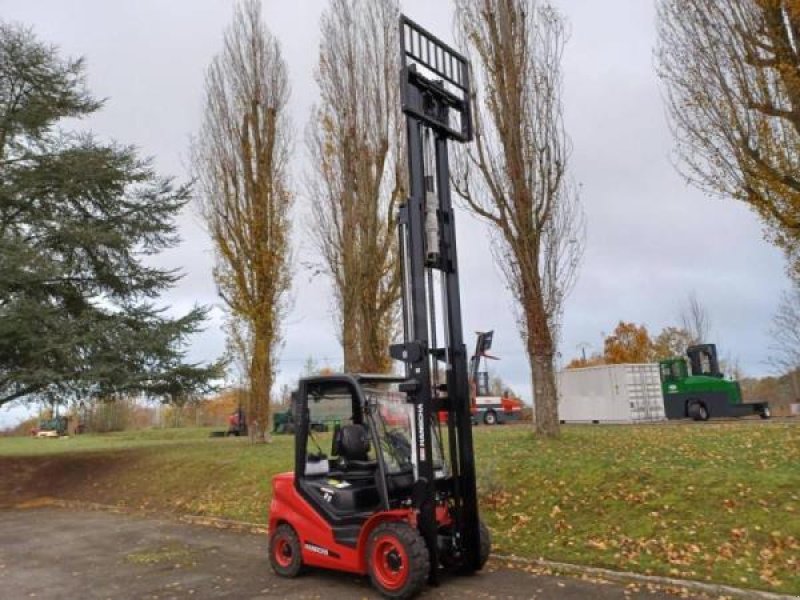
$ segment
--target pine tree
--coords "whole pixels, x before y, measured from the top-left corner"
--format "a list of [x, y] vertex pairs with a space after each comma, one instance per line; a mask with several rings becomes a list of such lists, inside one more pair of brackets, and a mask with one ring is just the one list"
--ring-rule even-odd
[[133, 147], [102, 143], [90, 135], [61, 131], [62, 120], [87, 117], [103, 106], [86, 91], [83, 61], [63, 59], [55, 48], [40, 42], [29, 29], [0, 22], [0, 406], [16, 399], [87, 397], [148, 390], [159, 393], [179, 374], [182, 380], [191, 379], [200, 388], [219, 373], [219, 365], [206, 366], [185, 364], [185, 341], [200, 328], [207, 310], [198, 306], [182, 318], [172, 319], [154, 304], [158, 297], [181, 277], [176, 271], [147, 266], [145, 258], [178, 243], [174, 218], [189, 198], [190, 188], [157, 175], [150, 161], [139, 158]]

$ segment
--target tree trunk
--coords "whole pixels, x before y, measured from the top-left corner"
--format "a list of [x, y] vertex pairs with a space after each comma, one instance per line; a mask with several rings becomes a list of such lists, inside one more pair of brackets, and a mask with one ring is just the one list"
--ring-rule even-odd
[[549, 437], [558, 437], [560, 430], [557, 409], [557, 397], [552, 357], [529, 355], [531, 370], [532, 387], [534, 391], [534, 429], [537, 434]]
[[344, 365], [344, 372], [358, 372], [361, 368], [359, 357], [358, 338], [358, 334], [355, 323], [350, 310], [345, 310], [343, 315], [342, 322], [342, 341]]
[[250, 381], [251, 385], [250, 396], [250, 420], [248, 425], [254, 429], [255, 442], [267, 442], [272, 440], [269, 429], [270, 413], [270, 393], [272, 384], [271, 354], [269, 341], [272, 337], [265, 332], [256, 330], [255, 334]]
[[553, 360], [554, 356], [554, 346], [546, 314], [540, 298], [535, 295], [525, 303], [529, 307], [526, 313], [527, 341], [527, 351], [531, 372], [534, 408], [534, 429], [537, 434], [548, 437], [558, 437], [560, 430], [558, 415], [558, 407]]

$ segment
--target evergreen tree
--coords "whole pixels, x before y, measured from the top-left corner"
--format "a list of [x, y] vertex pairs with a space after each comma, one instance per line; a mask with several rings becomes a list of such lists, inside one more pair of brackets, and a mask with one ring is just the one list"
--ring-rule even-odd
[[146, 265], [145, 258], [178, 243], [174, 219], [189, 197], [189, 187], [156, 175], [149, 160], [140, 159], [133, 147], [102, 143], [90, 135], [62, 131], [59, 126], [64, 119], [87, 117], [103, 105], [91, 96], [85, 86], [83, 61], [62, 59], [55, 48], [39, 42], [30, 30], [0, 22], [0, 406], [16, 399], [85, 397], [165, 389], [178, 373], [184, 381], [189, 368], [193, 379], [207, 381], [219, 374], [219, 366], [185, 365], [185, 341], [202, 326], [207, 309], [197, 307], [182, 318], [171, 319], [155, 305], [156, 298], [179, 279], [179, 273]]

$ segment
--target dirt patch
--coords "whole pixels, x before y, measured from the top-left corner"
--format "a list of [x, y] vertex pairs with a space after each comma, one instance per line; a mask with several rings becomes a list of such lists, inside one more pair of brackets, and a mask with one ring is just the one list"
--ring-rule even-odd
[[[141, 453], [134, 451], [65, 454], [40, 457], [0, 457], [0, 508], [29, 504], [43, 498], [52, 497], [112, 504], [119, 502], [120, 496], [115, 479], [116, 475], [134, 466], [141, 458]], [[132, 490], [126, 490], [125, 498], [130, 500]]]
[[176, 569], [185, 566], [196, 566], [195, 556], [198, 552], [193, 547], [183, 544], [174, 543], [141, 550], [127, 554], [125, 558], [128, 562], [139, 565], [149, 566], [163, 564], [174, 565]]

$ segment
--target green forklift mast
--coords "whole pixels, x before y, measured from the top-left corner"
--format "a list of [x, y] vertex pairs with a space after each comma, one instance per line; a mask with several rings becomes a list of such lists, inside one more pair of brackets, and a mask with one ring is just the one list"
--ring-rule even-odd
[[708, 376], [712, 377], [723, 378], [723, 374], [720, 371], [716, 347], [715, 344], [697, 344], [689, 347], [686, 352], [690, 362], [692, 375], [697, 376]]

